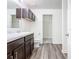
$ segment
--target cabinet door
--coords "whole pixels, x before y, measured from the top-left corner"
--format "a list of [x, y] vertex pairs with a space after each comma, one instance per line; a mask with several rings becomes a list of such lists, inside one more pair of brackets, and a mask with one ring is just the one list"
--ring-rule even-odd
[[28, 11], [28, 17], [31, 21], [32, 14], [30, 8]]
[[33, 16], [33, 21], [35, 21], [35, 15], [33, 15], [34, 17]]
[[34, 48], [34, 44], [35, 43], [31, 44], [31, 55], [32, 53]]
[[28, 10], [28, 17], [30, 20], [30, 10]]
[[16, 8], [16, 18], [21, 18], [21, 14], [22, 16], [21, 12], [21, 8]]
[[33, 15], [34, 15], [31, 11], [31, 18], [33, 22]]
[[23, 19], [27, 18], [27, 9], [23, 8], [22, 9], [22, 18], [25, 18]]
[[28, 59], [30, 57], [31, 53], [31, 42], [29, 38], [28, 42], [27, 40], [25, 44], [26, 48], [25, 46], [26, 52], [26, 59]]
[[24, 44], [23, 44], [17, 48], [13, 51], [14, 53], [14, 59], [24, 59]]
[[13, 59], [13, 56], [11, 54], [7, 54], [7, 59]]

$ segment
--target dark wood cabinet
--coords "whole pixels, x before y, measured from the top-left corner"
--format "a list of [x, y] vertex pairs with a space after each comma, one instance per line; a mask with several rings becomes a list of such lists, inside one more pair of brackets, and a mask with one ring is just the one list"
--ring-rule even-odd
[[26, 55], [26, 59], [28, 59], [31, 55], [34, 48], [35, 47], [31, 44], [34, 43], [33, 37], [34, 39], [33, 34], [30, 34], [32, 35], [27, 35], [29, 36], [25, 37], [25, 47]]
[[35, 15], [33, 15], [33, 21], [35, 21]]
[[35, 16], [31, 10], [30, 9], [20, 8], [16, 8], [16, 18], [21, 18], [19, 19], [23, 18], [28, 20], [35, 21]]
[[13, 55], [10, 53], [8, 54], [7, 55], [7, 59], [13, 59]]
[[20, 8], [16, 8], [16, 18], [21, 18], [22, 12], [21, 13], [22, 9]]
[[31, 55], [34, 48], [34, 38], [32, 38], [31, 41]]
[[[17, 39], [11, 42], [8, 42], [7, 45], [7, 59], [24, 59], [24, 38], [19, 38], [21, 39]], [[20, 55], [21, 55], [21, 56], [20, 57]]]
[[26, 59], [28, 59], [31, 55], [31, 41], [29, 40], [26, 42], [25, 43], [26, 47], [25, 45], [26, 56]]
[[32, 12], [29, 8], [28, 11], [28, 18], [32, 20]]
[[18, 19], [25, 18], [23, 19], [27, 18], [27, 10], [24, 8], [16, 8], [16, 18], [20, 18]]
[[35, 21], [35, 16], [33, 12], [29, 9], [28, 12], [28, 18], [32, 20], [33, 21]]
[[25, 18], [29, 18], [28, 17], [27, 13], [28, 15], [27, 9], [22, 8], [22, 18], [27, 19]]
[[7, 43], [7, 59], [28, 59], [31, 55], [34, 48], [34, 38], [33, 34], [31, 34], [29, 35], [19, 39], [17, 39], [13, 41]]
[[24, 59], [24, 44], [21, 45], [14, 50], [13, 53], [14, 53], [13, 56], [14, 54], [14, 59]]

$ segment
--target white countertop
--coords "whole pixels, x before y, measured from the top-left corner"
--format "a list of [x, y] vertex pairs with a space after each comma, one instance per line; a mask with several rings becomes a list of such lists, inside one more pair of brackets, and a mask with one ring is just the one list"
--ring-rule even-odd
[[11, 42], [12, 41], [20, 38], [28, 35], [32, 34], [32, 32], [22, 32], [18, 33], [8, 33], [7, 36], [8, 34], [7, 38], [7, 42]]

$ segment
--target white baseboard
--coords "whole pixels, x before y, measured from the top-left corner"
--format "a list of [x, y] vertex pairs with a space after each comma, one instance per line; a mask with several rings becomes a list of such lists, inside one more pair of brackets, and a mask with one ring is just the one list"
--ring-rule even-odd
[[62, 53], [68, 53], [68, 51], [64, 49], [62, 49]]

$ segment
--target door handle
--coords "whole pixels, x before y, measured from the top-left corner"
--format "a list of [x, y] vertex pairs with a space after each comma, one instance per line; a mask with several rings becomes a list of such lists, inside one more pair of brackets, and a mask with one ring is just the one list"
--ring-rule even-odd
[[69, 34], [66, 34], [67, 37], [69, 37]]

